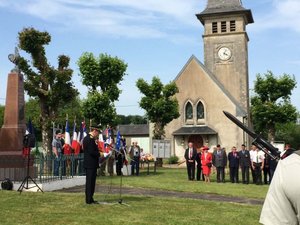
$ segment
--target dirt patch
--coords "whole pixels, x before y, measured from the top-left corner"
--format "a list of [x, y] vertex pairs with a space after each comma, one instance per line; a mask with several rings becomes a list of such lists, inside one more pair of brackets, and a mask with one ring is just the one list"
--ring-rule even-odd
[[[151, 196], [160, 197], [165, 197], [184, 198], [197, 199], [213, 201], [226, 202], [253, 205], [263, 205], [263, 200], [254, 199], [239, 197], [225, 196], [214, 194], [206, 194], [186, 192], [181, 192], [161, 190], [141, 188], [135, 188], [121, 187], [122, 194], [131, 195]], [[95, 193], [107, 194], [108, 192], [111, 194], [120, 194], [120, 186], [96, 185]], [[59, 192], [66, 192], [70, 193], [75, 192], [84, 192], [85, 188], [84, 186], [78, 186], [70, 188], [61, 190]]]

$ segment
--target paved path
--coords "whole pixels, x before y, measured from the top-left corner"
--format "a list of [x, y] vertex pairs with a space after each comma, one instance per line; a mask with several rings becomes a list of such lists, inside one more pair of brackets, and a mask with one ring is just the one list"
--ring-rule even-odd
[[[151, 196], [160, 197], [165, 197], [184, 198], [197, 199], [215, 201], [224, 202], [228, 202], [244, 204], [255, 205], [263, 205], [263, 200], [245, 198], [243, 197], [237, 197], [225, 196], [214, 194], [206, 194], [186, 192], [181, 192], [161, 190], [142, 188], [136, 188], [122, 187], [122, 194], [131, 195]], [[108, 185], [96, 185], [95, 193], [99, 192], [97, 193], [107, 194], [108, 192], [112, 194], [119, 194], [120, 190], [119, 186], [113, 186], [109, 187]], [[70, 193], [75, 192], [84, 192], [84, 186], [78, 186], [70, 188], [61, 190], [59, 192], [66, 192]]]

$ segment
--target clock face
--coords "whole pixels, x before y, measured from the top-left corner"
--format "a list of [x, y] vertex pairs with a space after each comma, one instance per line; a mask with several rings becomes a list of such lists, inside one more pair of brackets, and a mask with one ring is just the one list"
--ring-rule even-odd
[[222, 60], [226, 60], [230, 59], [231, 55], [232, 55], [231, 50], [227, 47], [223, 47], [219, 49], [218, 54], [219, 58]]

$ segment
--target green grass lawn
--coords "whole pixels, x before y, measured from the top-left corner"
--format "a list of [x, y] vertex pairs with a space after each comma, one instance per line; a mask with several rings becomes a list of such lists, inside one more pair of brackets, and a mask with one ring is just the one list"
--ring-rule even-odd
[[[153, 173], [153, 170], [149, 170], [152, 171], [148, 176], [145, 169], [141, 170], [140, 177], [132, 176], [123, 176], [123, 186], [130, 187], [138, 187], [156, 189], [168, 190], [184, 192], [204, 193], [209, 194], [216, 194], [230, 196], [235, 196], [251, 198], [260, 199], [264, 199], [266, 195], [269, 185], [260, 185], [260, 186], [252, 184], [247, 185], [241, 184], [233, 184], [229, 182], [229, 175], [226, 175], [226, 183], [216, 183], [216, 174], [212, 174], [211, 179], [211, 183], [205, 183], [202, 181], [189, 181], [187, 178], [187, 174], [186, 169], [182, 168], [176, 169], [162, 168], [158, 168], [156, 174]], [[119, 177], [113, 176], [115, 177], [100, 177], [97, 181], [98, 184], [108, 184], [119, 185], [120, 181]]]
[[[123, 201], [130, 206], [118, 204], [119, 195], [105, 194], [95, 193], [95, 199], [117, 204], [98, 205], [86, 205], [84, 201], [84, 193], [68, 193], [56, 192], [36, 193], [24, 192], [20, 194], [14, 191], [2, 191], [0, 193], [0, 224], [39, 224], [111, 224], [116, 225], [120, 224], [152, 225], [168, 224], [181, 225], [199, 224], [216, 225], [239, 225], [258, 224], [259, 217], [262, 205], [252, 205], [180, 198], [122, 195]], [[228, 182], [224, 184], [218, 184], [214, 182], [207, 184], [202, 182], [188, 181], [185, 169], [173, 169], [159, 168], [157, 174], [146, 175], [146, 171], [142, 170], [141, 176], [137, 177], [123, 177], [123, 185], [130, 187], [139, 187], [168, 190], [201, 193], [214, 193], [222, 195], [247, 197], [263, 199], [266, 193], [268, 187], [264, 186], [233, 184]], [[120, 185], [120, 177], [113, 177], [102, 177], [97, 180], [97, 184]]]
[[[222, 225], [226, 224], [230, 225], [257, 224], [261, 206], [253, 206], [240, 204], [224, 203], [210, 201], [198, 200], [156, 197], [123, 196], [124, 202], [128, 203], [129, 206], [117, 204], [113, 205], [88, 205], [84, 204], [84, 193], [60, 193], [56, 192], [40, 193], [32, 193], [24, 192], [20, 195], [18, 192], [6, 191], [0, 191], [0, 208], [0, 223], [9, 225], [16, 224], [79, 224], [111, 224], [115, 225], [134, 224], [138, 225], [161, 224], [187, 225], [194, 224]], [[113, 203], [119, 197], [111, 195], [106, 200]], [[100, 199], [104, 197], [96, 193], [95, 199]]]

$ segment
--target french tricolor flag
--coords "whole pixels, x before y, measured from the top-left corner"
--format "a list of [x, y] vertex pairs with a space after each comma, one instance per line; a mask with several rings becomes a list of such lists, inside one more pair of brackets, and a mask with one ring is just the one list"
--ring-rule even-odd
[[76, 122], [74, 121], [73, 135], [72, 142], [72, 148], [74, 151], [75, 155], [78, 155], [80, 152], [80, 145], [78, 141], [77, 142], [78, 136], [76, 129]]
[[68, 119], [66, 120], [65, 135], [65, 139], [64, 150], [64, 154], [66, 155], [70, 155], [71, 153], [71, 140], [70, 136], [69, 127]]

